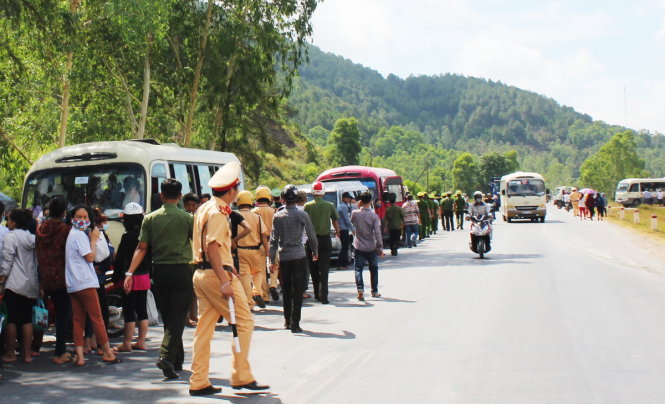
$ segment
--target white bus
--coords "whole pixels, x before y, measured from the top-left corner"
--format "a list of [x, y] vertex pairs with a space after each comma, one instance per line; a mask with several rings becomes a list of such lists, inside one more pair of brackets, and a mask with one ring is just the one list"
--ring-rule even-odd
[[534, 222], [537, 221], [544, 222], [546, 215], [546, 191], [544, 179], [541, 174], [526, 172], [516, 172], [502, 177], [500, 183], [501, 205], [502, 213], [504, 221], [511, 222], [515, 219], [529, 219]]
[[160, 144], [153, 140], [126, 140], [89, 143], [63, 147], [45, 155], [35, 162], [26, 175], [21, 203], [23, 207], [31, 207], [37, 215], [52, 197], [63, 196], [71, 206], [85, 204], [98, 209], [110, 218], [108, 235], [116, 248], [124, 229], [120, 221], [122, 210], [127, 203], [134, 202], [141, 204], [147, 213], [160, 207], [159, 186], [165, 178], [174, 178], [182, 182], [182, 194], [191, 192], [199, 195], [212, 192], [207, 183], [211, 176], [224, 164], [232, 161], [239, 162], [238, 158], [231, 153], [185, 148], [172, 144]]
[[615, 194], [615, 201], [625, 206], [639, 206], [643, 201], [643, 193], [648, 190], [654, 194], [652, 198], [655, 198], [655, 193], [659, 190], [665, 190], [665, 178], [628, 178], [620, 181], [617, 186]]

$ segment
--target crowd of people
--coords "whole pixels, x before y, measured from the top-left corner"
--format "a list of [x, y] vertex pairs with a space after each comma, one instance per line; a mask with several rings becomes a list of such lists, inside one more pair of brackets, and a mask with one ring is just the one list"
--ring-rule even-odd
[[[40, 298], [47, 301], [55, 324], [54, 363], [84, 366], [91, 353], [97, 353], [106, 364], [120, 364], [119, 352], [146, 351], [149, 294], [153, 292], [164, 330], [157, 365], [166, 379], [177, 379], [185, 361], [183, 334], [186, 325], [195, 326], [190, 383], [190, 395], [215, 394], [221, 390], [208, 381], [210, 347], [216, 323], [234, 321], [240, 349], [233, 347], [231, 386], [235, 389], [263, 390], [269, 387], [258, 383], [250, 370], [248, 354], [254, 325], [252, 312], [266, 307], [266, 302], [283, 300], [284, 327], [294, 333], [301, 333], [301, 310], [311, 281], [314, 299], [325, 305], [330, 303], [328, 279], [332, 246], [331, 229], [344, 245], [337, 265], [344, 270], [353, 262], [358, 301], [365, 301], [364, 268], [369, 267], [371, 297], [379, 298], [378, 258], [383, 256], [383, 233], [389, 234], [390, 253], [395, 257], [402, 245], [412, 248], [437, 231], [440, 217], [444, 230], [462, 229], [467, 200], [461, 192], [446, 195], [419, 193], [417, 202], [411, 194], [401, 207], [392, 193], [384, 196], [387, 207], [383, 223], [375, 212], [373, 194], [352, 195], [345, 193], [338, 207], [324, 199], [326, 185], [318, 181], [312, 185], [312, 201], [305, 192], [290, 184], [283, 188], [277, 200], [269, 188], [261, 186], [253, 192], [239, 190], [240, 165], [229, 162], [210, 179], [211, 195], [181, 194], [182, 184], [171, 178], [161, 183], [160, 208], [146, 215], [140, 203], [127, 202], [121, 219], [124, 229], [119, 245], [113, 246], [107, 234], [109, 218], [83, 204], [68, 210], [68, 202], [62, 197], [53, 198], [38, 219], [30, 210], [14, 209], [6, 214], [0, 204], [0, 216], [7, 216], [6, 227], [0, 225], [0, 288], [4, 305], [1, 350], [3, 362], [31, 362], [40, 352], [44, 330], [34, 326], [33, 310]], [[104, 286], [110, 273], [113, 281], [122, 284], [123, 342], [112, 348], [107, 333], [109, 318]], [[67, 351], [68, 341], [73, 341], [74, 351]], [[353, 250], [353, 261], [347, 251]]]
[[604, 193], [600, 193], [593, 191], [581, 192], [575, 187], [573, 187], [570, 194], [563, 193], [563, 200], [565, 204], [571, 203], [574, 216], [580, 218], [580, 220], [593, 220], [595, 219], [601, 221], [607, 216], [607, 200]]

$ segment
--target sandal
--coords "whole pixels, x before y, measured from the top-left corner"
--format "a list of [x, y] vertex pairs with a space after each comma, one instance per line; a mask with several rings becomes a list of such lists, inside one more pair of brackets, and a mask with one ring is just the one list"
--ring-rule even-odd
[[112, 360], [102, 359], [103, 362], [108, 365], [112, 365], [122, 363], [122, 361], [121, 359], [116, 357]]
[[119, 346], [113, 347], [113, 351], [116, 352], [131, 352], [134, 347], [132, 345], [132, 349], [120, 348], [121, 346], [120, 344]]
[[133, 344], [132, 346], [131, 344], [132, 350], [146, 351], [148, 349], [144, 347], [140, 347], [136, 344]]
[[64, 353], [64, 354], [58, 357], [54, 357], [52, 360], [53, 363], [58, 364], [62, 364], [66, 363], [71, 362], [72, 355], [69, 353]]

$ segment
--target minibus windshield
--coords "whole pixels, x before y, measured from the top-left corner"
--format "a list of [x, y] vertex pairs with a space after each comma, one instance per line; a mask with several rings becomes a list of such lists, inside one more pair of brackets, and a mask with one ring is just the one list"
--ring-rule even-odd
[[545, 186], [543, 181], [539, 179], [528, 179], [524, 178], [526, 179], [521, 179], [509, 181], [507, 185], [507, 192], [508, 196], [525, 196], [532, 195], [541, 196], [545, 195]]
[[93, 208], [97, 208], [110, 218], [119, 218], [124, 206], [131, 202], [136, 202], [145, 208], [145, 175], [144, 170], [139, 164], [129, 163], [117, 163], [102, 165], [91, 165], [56, 168], [38, 171], [30, 174], [24, 192], [24, 206], [41, 210], [54, 197], [64, 197], [68, 202], [71, 208], [78, 204], [86, 204]]

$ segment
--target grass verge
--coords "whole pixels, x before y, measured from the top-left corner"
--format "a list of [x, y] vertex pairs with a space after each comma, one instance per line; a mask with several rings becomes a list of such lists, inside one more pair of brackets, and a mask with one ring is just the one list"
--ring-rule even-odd
[[[652, 238], [665, 242], [665, 208], [657, 206], [651, 206], [643, 205], [638, 208], [639, 223], [634, 223], [634, 208], [624, 208], [624, 220], [620, 219], [620, 208], [623, 206], [616, 204], [612, 204], [608, 211], [608, 219], [613, 222], [632, 229]], [[656, 230], [652, 230], [651, 225], [651, 215], [657, 215], [658, 225]]]

